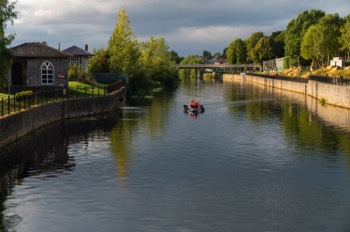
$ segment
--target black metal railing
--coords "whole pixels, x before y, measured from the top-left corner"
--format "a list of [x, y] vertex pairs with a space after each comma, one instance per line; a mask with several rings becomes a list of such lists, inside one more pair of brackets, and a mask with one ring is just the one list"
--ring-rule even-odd
[[307, 78], [300, 77], [296, 77], [284, 76], [277, 75], [257, 74], [253, 74], [251, 73], [248, 75], [261, 77], [265, 78], [276, 79], [287, 81], [289, 81], [303, 83], [308, 83], [309, 80], [330, 84], [337, 85], [349, 86], [350, 84], [350, 79], [349, 77], [341, 76], [335, 76], [331, 77], [327, 76], [321, 76], [311, 75], [311, 76]]
[[256, 76], [266, 78], [282, 80], [287, 81], [302, 83], [306, 83], [308, 82], [308, 78], [296, 77], [285, 76], [275, 75], [259, 74], [248, 74], [252, 76]]
[[346, 86], [350, 85], [350, 78], [342, 76], [336, 76], [332, 77], [324, 76], [319, 76], [313, 75], [308, 78], [311, 80], [320, 82], [325, 83], [336, 85], [342, 85]]
[[0, 98], [0, 118], [23, 110], [31, 109], [30, 108], [56, 101], [62, 101], [68, 98], [92, 98], [97, 97], [104, 96], [117, 90], [124, 86], [124, 82], [120, 81], [107, 86], [107, 85], [102, 86], [98, 87], [94, 86], [78, 86], [73, 89], [68, 89], [70, 90], [64, 88], [52, 90], [36, 92], [30, 95], [19, 97], [14, 97], [15, 95]]

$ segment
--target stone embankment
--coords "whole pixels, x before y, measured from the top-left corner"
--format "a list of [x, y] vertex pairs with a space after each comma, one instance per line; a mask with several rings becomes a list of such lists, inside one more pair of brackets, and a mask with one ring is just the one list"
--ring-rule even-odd
[[28, 134], [41, 127], [60, 120], [97, 114], [108, 112], [114, 108], [120, 106], [126, 98], [126, 87], [124, 86], [118, 90], [103, 96], [85, 98], [75, 99], [67, 99], [38, 106], [0, 119], [0, 148], [14, 141], [23, 136]]
[[224, 74], [223, 79], [226, 80], [238, 80], [247, 81], [255, 83], [269, 87], [281, 89], [303, 94], [304, 94], [322, 101], [327, 104], [348, 109], [350, 109], [350, 87], [338, 85], [329, 84], [310, 80], [306, 83], [295, 82], [289, 81], [263, 77], [255, 76], [247, 74], [246, 75], [232, 74]]

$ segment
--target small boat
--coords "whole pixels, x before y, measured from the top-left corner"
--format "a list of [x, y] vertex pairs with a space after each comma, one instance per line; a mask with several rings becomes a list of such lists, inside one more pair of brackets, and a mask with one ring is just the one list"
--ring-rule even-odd
[[184, 111], [186, 112], [203, 113], [205, 111], [204, 106], [200, 104], [197, 100], [193, 99], [189, 101], [187, 105], [184, 105]]

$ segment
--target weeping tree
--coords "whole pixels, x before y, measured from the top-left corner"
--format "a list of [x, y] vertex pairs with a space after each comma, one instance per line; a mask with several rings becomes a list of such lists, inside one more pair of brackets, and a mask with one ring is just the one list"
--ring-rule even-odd
[[6, 35], [5, 32], [7, 24], [9, 21], [12, 25], [13, 24], [13, 20], [17, 18], [17, 12], [14, 11], [15, 7], [15, 2], [10, 2], [6, 0], [0, 0], [0, 55], [0, 88], [2, 88], [7, 82], [7, 76], [8, 72], [11, 62], [12, 56], [11, 51], [9, 47], [14, 39], [15, 38], [15, 34]]

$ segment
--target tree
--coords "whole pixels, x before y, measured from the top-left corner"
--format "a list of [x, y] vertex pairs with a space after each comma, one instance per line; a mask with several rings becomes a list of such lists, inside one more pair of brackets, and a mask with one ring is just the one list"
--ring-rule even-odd
[[103, 72], [110, 72], [109, 65], [109, 60], [110, 56], [109, 52], [105, 49], [104, 48], [100, 48], [98, 51], [94, 50], [94, 56], [92, 56], [89, 60], [89, 71], [90, 73]]
[[297, 19], [293, 19], [289, 22], [285, 31], [285, 54], [288, 63], [287, 66], [297, 66], [301, 65], [302, 61], [300, 59], [300, 51], [302, 39], [308, 28], [312, 25], [316, 24], [325, 14], [323, 11], [313, 9], [310, 11], [304, 11], [298, 15]]
[[183, 58], [178, 55], [178, 53], [173, 50], [171, 52], [171, 60], [175, 62], [177, 64], [179, 64]]
[[164, 38], [155, 39], [152, 35], [149, 40], [140, 44], [141, 55], [139, 60], [141, 65], [146, 73], [146, 76], [152, 79], [153, 81], [161, 83], [164, 86], [170, 87], [176, 83], [177, 77], [177, 71], [175, 67], [175, 63], [172, 59], [172, 55], [166, 42]]
[[247, 53], [245, 45], [243, 40], [239, 38], [238, 38], [231, 43], [226, 51], [226, 58], [228, 63], [235, 64], [239, 64], [246, 63], [247, 57]]
[[273, 58], [275, 58], [275, 54], [274, 49], [276, 47], [275, 42], [271, 37], [267, 36], [265, 36], [259, 40], [254, 49], [257, 56], [258, 62], [258, 63], [262, 63], [265, 60], [269, 60]]
[[212, 56], [211, 52], [204, 50], [203, 53], [203, 58], [205, 63], [206, 61], [206, 63], [210, 61], [212, 57]]
[[320, 54], [321, 61], [323, 65], [327, 66], [329, 64], [330, 60], [331, 57], [338, 56], [339, 52], [340, 45], [338, 39], [340, 35], [340, 26], [342, 22], [338, 14], [329, 14], [320, 19], [319, 23], [317, 25], [317, 40], [314, 42], [317, 42]]
[[312, 65], [316, 66], [320, 65], [318, 64], [319, 54], [319, 50], [317, 40], [317, 25], [311, 25], [305, 34], [302, 41], [301, 48], [301, 55], [304, 59], [308, 60], [312, 60]]
[[339, 38], [339, 42], [341, 46], [340, 49], [340, 50], [345, 52], [346, 54], [346, 60], [350, 60], [350, 15], [348, 15], [345, 20], [346, 20], [345, 24], [340, 28], [340, 32], [341, 34]]
[[13, 24], [13, 20], [17, 18], [17, 12], [14, 11], [15, 7], [15, 2], [12, 2], [12, 3], [7, 0], [1, 0], [0, 3], [0, 86], [3, 86], [3, 84], [7, 83], [6, 76], [7, 78], [9, 68], [11, 63], [12, 55], [10, 49], [8, 48], [11, 44], [15, 37], [15, 34], [11, 34], [6, 36], [5, 32], [7, 24], [9, 21], [12, 25]]
[[[181, 64], [199, 64], [203, 63], [202, 58], [200, 56], [196, 55], [190, 55], [186, 57], [181, 61]], [[181, 77], [185, 77], [196, 78], [196, 70], [194, 69], [181, 69], [180, 68], [179, 73]]]
[[138, 69], [137, 65], [137, 61], [139, 57], [139, 52], [137, 38], [131, 30], [130, 25], [130, 21], [124, 9], [122, 9], [118, 15], [118, 21], [113, 33], [109, 41], [108, 51], [110, 56], [109, 60], [109, 64], [110, 70], [114, 72], [131, 73], [137, 69]]
[[284, 49], [284, 45], [285, 45], [284, 41], [284, 37], [285, 33], [282, 31], [276, 31], [271, 34], [271, 38], [275, 41], [275, 47], [274, 49], [275, 57], [284, 57], [285, 50]]
[[258, 57], [255, 51], [255, 47], [259, 40], [264, 36], [263, 32], [253, 32], [250, 37], [245, 41], [247, 52], [247, 58], [248, 62], [256, 63], [260, 62], [258, 60]]

